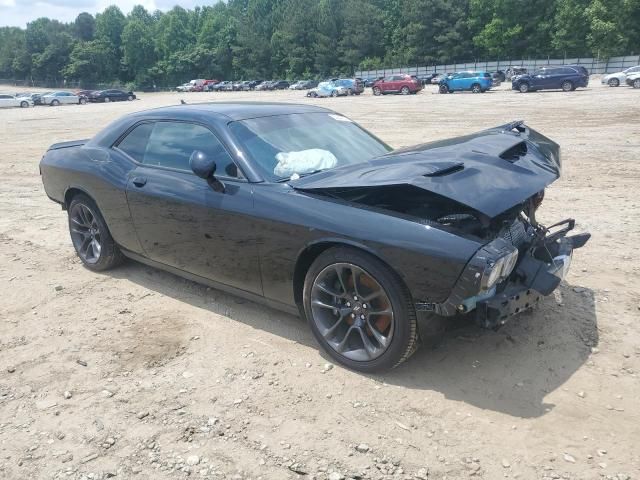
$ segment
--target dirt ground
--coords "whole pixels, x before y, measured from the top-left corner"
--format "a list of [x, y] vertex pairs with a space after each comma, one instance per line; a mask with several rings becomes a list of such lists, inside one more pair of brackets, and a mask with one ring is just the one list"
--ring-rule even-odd
[[[491, 93], [438, 95], [433, 86], [416, 96], [360, 97], [310, 100], [298, 92], [180, 93], [140, 94], [140, 101], [96, 105], [0, 110], [0, 478], [141, 479], [426, 479], [486, 478], [640, 479], [640, 263], [638, 259], [640, 197], [640, 91], [624, 87], [607, 89], [594, 79], [590, 88], [574, 92], [514, 93], [506, 85]], [[97, 275], [82, 267], [71, 246], [64, 212], [44, 195], [37, 164], [48, 146], [54, 142], [91, 137], [111, 121], [129, 112], [178, 103], [182, 97], [189, 102], [253, 99], [320, 104], [350, 116], [396, 147], [465, 134], [520, 118], [562, 144], [564, 159], [564, 176], [548, 189], [540, 214], [545, 223], [574, 216], [580, 229], [592, 232], [590, 244], [576, 252], [567, 281], [534, 312], [517, 317], [496, 333], [468, 325], [448, 332], [435, 345], [420, 350], [405, 365], [385, 375], [367, 376], [332, 366], [318, 348], [304, 321], [132, 262], [112, 272]]]

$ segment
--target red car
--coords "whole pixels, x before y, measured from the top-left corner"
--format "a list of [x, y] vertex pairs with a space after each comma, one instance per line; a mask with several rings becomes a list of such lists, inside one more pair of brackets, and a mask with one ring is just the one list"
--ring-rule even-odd
[[398, 74], [396, 75], [392, 75], [376, 81], [372, 86], [373, 92], [376, 96], [385, 94], [398, 93], [405, 95], [414, 94], [423, 89], [421, 81], [417, 77], [404, 74]]

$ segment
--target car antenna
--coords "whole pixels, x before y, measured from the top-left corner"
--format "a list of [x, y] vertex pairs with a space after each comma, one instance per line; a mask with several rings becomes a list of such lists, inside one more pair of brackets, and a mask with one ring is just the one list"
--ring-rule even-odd
[[184, 99], [180, 99], [180, 103], [183, 105], [187, 104], [187, 103]]

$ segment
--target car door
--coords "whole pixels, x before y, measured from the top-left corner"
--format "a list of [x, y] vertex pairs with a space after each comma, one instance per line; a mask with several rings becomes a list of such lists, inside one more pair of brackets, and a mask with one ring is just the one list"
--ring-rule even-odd
[[[156, 121], [139, 123], [115, 148], [137, 162], [136, 168], [131, 172], [127, 187], [127, 199], [137, 235], [145, 255], [152, 260], [217, 282], [262, 295], [257, 244], [252, 216], [253, 204], [252, 185], [246, 182], [224, 146], [207, 127], [196, 123], [177, 121]], [[189, 159], [194, 150], [201, 150], [215, 160], [217, 165], [216, 178], [224, 183], [224, 190], [210, 186], [207, 181], [195, 175], [190, 169]]]

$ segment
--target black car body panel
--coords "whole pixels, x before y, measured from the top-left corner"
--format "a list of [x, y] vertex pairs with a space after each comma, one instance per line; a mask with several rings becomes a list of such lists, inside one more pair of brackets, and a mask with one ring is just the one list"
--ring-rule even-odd
[[[500, 217], [499, 221], [488, 220], [484, 225], [516, 220], [510, 213], [515, 202], [526, 202], [560, 174], [558, 145], [518, 122], [469, 136], [393, 152], [365, 163], [320, 173], [285, 182], [265, 182], [228, 126], [232, 121], [277, 115], [333, 112], [316, 106], [263, 103], [218, 103], [169, 107], [132, 114], [117, 120], [88, 141], [58, 143], [49, 148], [39, 165], [46, 194], [66, 208], [73, 192], [84, 192], [97, 203], [111, 234], [125, 255], [292, 312], [301, 305], [300, 285], [311, 257], [331, 245], [348, 245], [369, 252], [391, 267], [404, 282], [417, 305], [448, 315], [458, 292], [476, 289], [473, 271], [487, 261], [484, 252], [502, 233], [489, 236], [440, 224], [421, 214], [383, 205], [385, 196], [404, 205], [426, 193], [433, 208]], [[114, 145], [122, 136], [141, 123], [167, 120], [205, 125], [216, 136], [243, 174], [238, 178], [220, 177], [224, 184], [223, 190], [211, 188], [207, 181], [188, 171], [139, 164]], [[363, 195], [352, 193], [356, 187], [366, 190]], [[460, 288], [461, 277], [471, 279]], [[402, 191], [407, 185], [416, 191]]]
[[326, 171], [290, 182], [296, 189], [310, 191], [322, 189], [353, 188], [395, 185], [411, 185], [441, 195], [470, 207], [490, 217], [494, 217], [535, 194], [557, 179], [560, 174], [559, 145], [535, 131], [516, 123], [507, 125], [468, 136], [402, 149], [364, 163]]

